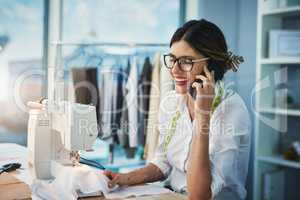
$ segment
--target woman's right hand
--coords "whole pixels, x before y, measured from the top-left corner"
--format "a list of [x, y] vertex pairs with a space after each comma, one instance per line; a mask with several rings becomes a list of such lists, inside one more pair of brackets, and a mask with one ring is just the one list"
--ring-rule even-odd
[[111, 171], [106, 170], [102, 173], [110, 179], [109, 183], [108, 181], [108, 187], [111, 188], [115, 187], [116, 185], [121, 186], [129, 185], [129, 178], [127, 174], [115, 173]]

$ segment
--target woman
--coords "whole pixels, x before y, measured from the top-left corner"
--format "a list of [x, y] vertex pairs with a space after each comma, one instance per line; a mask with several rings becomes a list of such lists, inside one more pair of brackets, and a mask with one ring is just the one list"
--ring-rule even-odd
[[186, 23], [175, 32], [170, 43], [170, 53], [164, 56], [165, 65], [169, 70], [175, 82], [175, 89], [162, 100], [160, 108], [159, 123], [160, 136], [155, 158], [147, 166], [129, 173], [114, 173], [110, 171], [103, 172], [111, 179], [107, 186], [112, 187], [116, 185], [132, 185], [160, 181], [167, 179], [172, 189], [178, 192], [186, 192], [190, 199], [222, 199], [227, 200], [242, 199], [246, 198], [245, 182], [248, 168], [250, 132], [250, 122], [247, 110], [241, 98], [233, 90], [225, 89], [221, 81], [226, 71], [230, 69], [236, 72], [239, 63], [243, 62], [242, 57], [236, 56], [229, 52], [223, 33], [214, 23], [203, 20], [193, 20]]

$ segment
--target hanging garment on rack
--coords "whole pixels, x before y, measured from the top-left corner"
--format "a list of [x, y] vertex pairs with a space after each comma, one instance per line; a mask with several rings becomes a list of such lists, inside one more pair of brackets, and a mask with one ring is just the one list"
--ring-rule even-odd
[[169, 92], [173, 90], [174, 90], [174, 82], [172, 78], [168, 69], [164, 66], [163, 62], [160, 56], [160, 61], [159, 61], [161, 64], [160, 81], [160, 95], [161, 99]]
[[123, 92], [125, 87], [126, 81], [126, 73], [122, 66], [118, 64], [119, 65], [115, 65], [108, 67], [106, 67], [101, 70], [100, 89], [100, 93], [102, 98], [101, 102], [102, 122], [102, 138], [110, 143], [119, 143], [118, 133], [120, 128], [122, 113], [123, 104], [125, 97]]
[[138, 70], [137, 65], [138, 65], [136, 57], [133, 57], [130, 71], [128, 80], [126, 86], [128, 92], [126, 96], [127, 105], [128, 109], [129, 131], [129, 143], [130, 147], [137, 147], [138, 143], [138, 137], [137, 133], [138, 129], [138, 101], [137, 97], [138, 93]]
[[111, 89], [113, 91], [112, 94], [113, 95], [112, 100], [113, 100], [112, 103], [111, 112], [112, 110], [111, 119], [111, 133], [115, 138], [115, 140], [118, 144], [119, 142], [119, 141], [117, 137], [117, 133], [120, 128], [121, 118], [122, 111], [120, 110], [122, 109], [124, 96], [123, 95], [123, 87], [124, 77], [123, 79], [124, 74], [123, 69], [122, 70], [120, 66], [119, 68], [114, 69], [114, 74], [113, 78], [114, 78], [112, 86], [113, 87], [108, 89]]
[[130, 147], [129, 144], [129, 125], [128, 106], [126, 98], [125, 98], [128, 93], [128, 89], [127, 91], [126, 86], [127, 83], [130, 70], [131, 66], [130, 61], [128, 58], [127, 67], [124, 71], [123, 94], [124, 98], [123, 99], [122, 113], [120, 125], [120, 129], [118, 131], [118, 137], [120, 144], [123, 148], [126, 154], [126, 157], [129, 158], [134, 158], [136, 149], [136, 147]]
[[152, 79], [150, 93], [149, 110], [147, 127], [146, 132], [146, 141], [144, 153], [144, 158], [148, 161], [149, 161], [153, 158], [158, 140], [159, 133], [158, 128], [158, 114], [160, 102], [160, 97], [161, 77], [160, 73], [161, 67], [161, 62], [160, 58], [161, 56], [159, 53], [155, 55], [154, 62], [154, 67], [151, 76], [151, 81]]
[[101, 137], [105, 140], [110, 143], [113, 143], [112, 136], [112, 130], [113, 110], [115, 103], [114, 103], [116, 95], [115, 96], [116, 91], [116, 87], [115, 78], [114, 79], [115, 74], [113, 68], [111, 67], [105, 67], [101, 70], [100, 77], [100, 90], [101, 102], [100, 107], [102, 118], [101, 122], [102, 126], [102, 132]]
[[138, 130], [138, 144], [144, 146], [145, 144], [145, 138], [147, 122], [148, 118], [149, 106], [149, 98], [151, 86], [151, 81], [152, 65], [149, 57], [146, 57], [140, 77], [138, 84], [138, 102], [139, 110], [138, 115], [139, 115], [138, 119], [139, 123]]
[[127, 67], [124, 71], [123, 81], [122, 90], [123, 98], [120, 123], [120, 128], [118, 131], [118, 139], [120, 143], [121, 146], [125, 149], [129, 148], [129, 134], [128, 136], [129, 131], [128, 124], [129, 124], [128, 109], [127, 105], [128, 106], [126, 98], [128, 91], [126, 87], [131, 66], [129, 58], [127, 62]]
[[[125, 76], [124, 78], [125, 71], [122, 69], [121, 68], [118, 72], [117, 77], [116, 84], [117, 82], [116, 93], [116, 112], [114, 115], [114, 123], [118, 126], [116, 126], [119, 131], [120, 128], [121, 119], [122, 115], [122, 111], [124, 98], [124, 92], [123, 92], [126, 85], [125, 84]], [[117, 133], [116, 131], [115, 133]]]
[[101, 125], [100, 124], [101, 118], [99, 104], [100, 98], [99, 94], [98, 81], [98, 73], [97, 68], [74, 68], [72, 69], [71, 69], [74, 88], [75, 100], [78, 104], [79, 103], [90, 105], [94, 105], [96, 107], [96, 111], [98, 127], [101, 129]]
[[111, 106], [110, 105], [112, 101], [111, 91], [109, 90], [105, 90], [106, 87], [112, 87], [108, 84], [113, 81], [111, 81], [111, 74], [109, 68], [105, 67], [107, 68], [103, 68], [100, 72], [100, 94], [101, 98], [100, 107], [102, 117], [101, 120], [101, 128], [102, 126], [101, 133], [101, 137], [99, 138], [109, 138], [110, 136], [110, 124], [111, 118], [109, 114]]

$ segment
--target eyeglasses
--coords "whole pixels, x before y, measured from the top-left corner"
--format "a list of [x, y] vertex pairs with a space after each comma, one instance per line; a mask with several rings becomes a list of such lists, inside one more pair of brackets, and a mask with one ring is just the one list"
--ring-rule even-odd
[[170, 54], [167, 54], [163, 56], [164, 58], [164, 63], [166, 67], [166, 68], [171, 69], [174, 67], [176, 62], [178, 63], [178, 66], [181, 71], [188, 72], [192, 71], [194, 63], [196, 63], [204, 61], [209, 59], [210, 58], [194, 59], [183, 57], [177, 58], [174, 56]]

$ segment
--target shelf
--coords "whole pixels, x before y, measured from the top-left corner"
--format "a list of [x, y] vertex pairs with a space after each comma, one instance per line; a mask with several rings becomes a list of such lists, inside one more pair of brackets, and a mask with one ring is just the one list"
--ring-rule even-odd
[[279, 155], [276, 155], [272, 156], [259, 156], [258, 155], [257, 160], [264, 162], [278, 165], [292, 168], [300, 169], [300, 162], [294, 161], [289, 161], [284, 159], [283, 156]]
[[276, 114], [283, 115], [296, 116], [300, 116], [300, 110], [296, 109], [289, 109], [273, 108], [261, 108], [260, 107], [259, 112], [263, 113]]
[[[300, 161], [291, 161], [284, 159], [284, 155], [277, 154], [273, 155], [270, 153], [279, 148], [281, 137], [280, 132], [290, 132], [298, 122], [298, 118], [300, 118], [300, 108], [290, 106], [286, 108], [282, 106], [274, 104], [275, 92], [277, 85], [272, 84], [276, 78], [282, 79], [286, 72], [276, 71], [280, 69], [288, 67], [287, 72], [289, 75], [290, 69], [296, 74], [292, 77], [288, 77], [294, 80], [288, 80], [289, 85], [293, 85], [290, 87], [297, 87], [297, 80], [298, 70], [290, 68], [296, 68], [300, 67], [300, 56], [293, 56], [269, 57], [269, 30], [283, 30], [300, 28], [297, 21], [300, 17], [300, 5], [295, 5], [295, 1], [287, 1], [288, 4], [294, 4], [287, 7], [282, 7], [274, 9], [265, 9], [269, 6], [279, 5], [278, 0], [259, 0], [257, 16], [258, 21], [257, 26], [257, 56], [256, 77], [262, 83], [266, 83], [264, 78], [268, 77], [272, 83], [270, 87], [260, 85], [262, 90], [260, 95], [256, 95], [256, 109], [259, 114], [264, 116], [266, 120], [263, 120], [257, 115], [255, 126], [255, 146], [256, 148], [255, 155], [253, 199], [257, 200], [262, 198], [264, 194], [264, 178], [265, 180], [264, 174], [275, 170], [278, 168], [293, 169], [298, 171], [291, 174], [297, 173], [300, 168]], [[285, 183], [289, 188], [284, 190], [285, 193], [290, 192], [292, 193], [297, 192], [297, 187], [291, 187], [290, 183]], [[272, 122], [276, 123], [276, 127], [272, 128], [267, 124], [268, 120]], [[274, 187], [278, 187], [281, 185], [274, 182]], [[286, 127], [286, 130], [276, 128], [282, 128]]]
[[283, 8], [279, 8], [263, 12], [263, 14], [264, 16], [275, 15], [292, 16], [293, 15], [300, 15], [300, 6], [291, 6], [289, 7]]
[[280, 58], [264, 58], [260, 60], [260, 63], [263, 64], [299, 64], [300, 66], [300, 57], [284, 57]]

